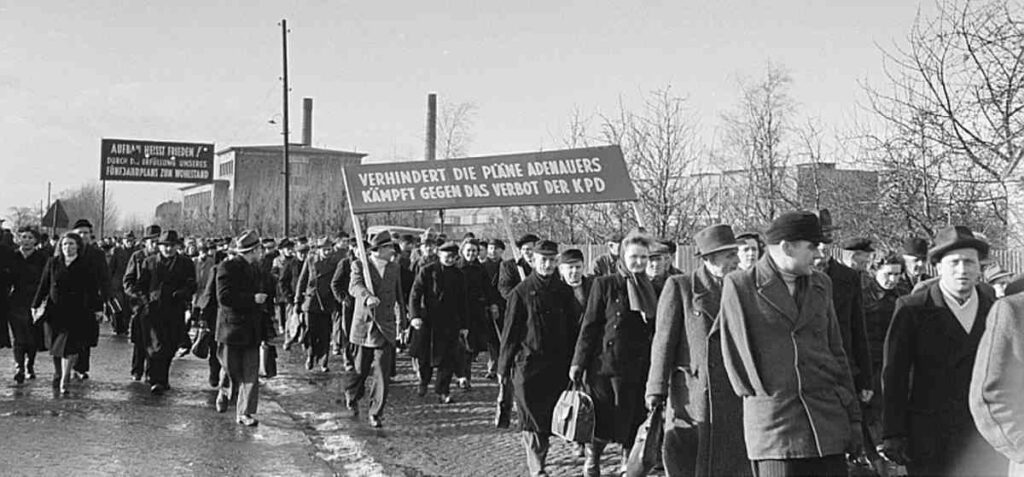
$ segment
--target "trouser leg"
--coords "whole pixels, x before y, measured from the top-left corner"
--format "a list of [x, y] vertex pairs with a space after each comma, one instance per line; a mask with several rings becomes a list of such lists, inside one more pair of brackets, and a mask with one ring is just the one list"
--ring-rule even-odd
[[144, 346], [139, 343], [133, 343], [131, 362], [131, 375], [143, 376], [147, 371], [147, 353]]
[[163, 354], [153, 355], [149, 357], [149, 369], [148, 371], [151, 384], [160, 384], [169, 386], [169, 369], [171, 364], [172, 356], [168, 356]]
[[79, 354], [78, 352], [78, 357], [73, 367], [73, 370], [80, 373], [88, 373], [90, 370], [91, 347], [85, 347]]
[[373, 358], [374, 382], [371, 389], [370, 414], [379, 418], [383, 416], [383, 409], [386, 403], [389, 392], [389, 379], [391, 366], [394, 361], [394, 346], [387, 344], [382, 347], [373, 349]]
[[16, 373], [24, 373], [26, 364], [25, 362], [26, 358], [26, 354], [24, 349], [18, 345], [13, 348], [13, 356], [15, 364]]
[[344, 318], [344, 313], [341, 311], [337, 311], [331, 314], [331, 335], [330, 344], [332, 352], [336, 354], [341, 354], [343, 351], [346, 344], [343, 336], [344, 334], [343, 324]]
[[430, 357], [424, 358], [416, 358], [420, 385], [425, 386], [429, 384], [433, 376], [433, 368]]
[[449, 361], [438, 367], [438, 378], [435, 385], [435, 392], [440, 395], [446, 395], [450, 394], [450, 388], [453, 376], [454, 376], [454, 365]]
[[365, 384], [371, 372], [374, 358], [374, 348], [360, 347], [357, 353], [353, 370], [347, 373], [348, 379], [345, 390], [346, 399], [357, 401], [361, 399], [365, 394]]
[[528, 468], [531, 476], [542, 476], [547, 475], [545, 471], [546, 459], [549, 447], [549, 437], [532, 431], [523, 431], [521, 434], [521, 440], [525, 451]]
[[587, 477], [600, 477], [600, 460], [606, 444], [605, 442], [596, 439], [590, 443], [585, 444], [584, 449], [585, 454], [584, 457], [583, 476]]
[[239, 382], [237, 389], [236, 417], [241, 417], [245, 415], [252, 416], [256, 414], [258, 408], [259, 388], [259, 382], [258, 378], [259, 370], [260, 355], [258, 346], [240, 348], [237, 352], [237, 356], [239, 358], [238, 376]]

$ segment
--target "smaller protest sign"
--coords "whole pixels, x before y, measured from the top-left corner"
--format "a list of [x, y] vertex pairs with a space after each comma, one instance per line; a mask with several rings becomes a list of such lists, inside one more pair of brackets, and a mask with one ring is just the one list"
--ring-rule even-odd
[[101, 139], [101, 180], [114, 181], [173, 182], [197, 183], [213, 181], [214, 144], [170, 142], [141, 140]]

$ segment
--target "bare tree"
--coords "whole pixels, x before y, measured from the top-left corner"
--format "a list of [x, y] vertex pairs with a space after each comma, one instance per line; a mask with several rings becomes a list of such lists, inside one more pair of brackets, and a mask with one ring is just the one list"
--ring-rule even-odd
[[97, 180], [80, 186], [76, 188], [63, 191], [59, 196], [72, 223], [79, 219], [88, 219], [93, 225], [99, 235], [101, 222], [105, 230], [116, 230], [117, 225], [118, 210], [114, 196], [111, 192], [106, 193], [105, 208], [103, 199], [102, 186]]
[[16, 230], [21, 227], [26, 226], [40, 226], [41, 218], [39, 209], [32, 207], [10, 207], [9, 209], [12, 229]]
[[437, 149], [439, 158], [446, 159], [465, 157], [472, 140], [472, 128], [477, 109], [474, 102], [457, 102], [455, 103], [441, 103], [437, 121]]

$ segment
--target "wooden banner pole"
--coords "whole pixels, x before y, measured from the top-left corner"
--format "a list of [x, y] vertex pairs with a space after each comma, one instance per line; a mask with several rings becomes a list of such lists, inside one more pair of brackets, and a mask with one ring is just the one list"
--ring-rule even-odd
[[352, 200], [346, 171], [342, 167], [343, 181], [345, 185], [346, 198], [349, 212], [353, 225], [353, 231], [356, 237], [359, 260], [363, 269], [364, 283], [371, 294], [375, 294], [369, 268], [369, 258], [364, 244], [365, 240], [360, 222], [352, 207]]

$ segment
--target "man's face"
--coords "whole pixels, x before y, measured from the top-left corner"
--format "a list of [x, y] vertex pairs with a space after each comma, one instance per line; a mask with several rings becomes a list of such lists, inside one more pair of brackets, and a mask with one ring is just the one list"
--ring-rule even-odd
[[319, 258], [323, 259], [330, 255], [333, 251], [333, 246], [329, 245], [327, 246], [319, 247], [318, 250], [318, 254]]
[[582, 261], [576, 261], [572, 262], [559, 264], [558, 268], [560, 275], [565, 282], [570, 285], [577, 285], [582, 281], [584, 265]]
[[445, 266], [450, 266], [454, 265], [457, 257], [457, 253], [452, 251], [438, 251], [438, 257], [441, 264]]
[[628, 270], [633, 273], [645, 273], [649, 257], [648, 256], [648, 248], [638, 244], [631, 244], [627, 246], [626, 245], [622, 258]]
[[262, 246], [264, 253], [268, 253], [272, 252], [276, 250], [276, 245], [275, 243], [271, 241], [266, 241], [268, 242], [263, 242]]
[[658, 255], [650, 255], [646, 269], [646, 274], [650, 277], [658, 277], [667, 274], [671, 263], [670, 255], [660, 254]]
[[88, 227], [80, 227], [73, 230], [73, 232], [79, 235], [82, 239], [84, 245], [88, 245], [92, 243], [92, 229]]
[[739, 257], [736, 248], [729, 250], [725, 250], [714, 253], [704, 258], [704, 264], [711, 274], [717, 277], [723, 277], [737, 268], [739, 263]]
[[758, 257], [759, 249], [757, 240], [752, 238], [745, 238], [738, 242], [739, 246], [737, 252], [740, 267], [744, 269], [749, 269], [757, 261]]
[[148, 252], [152, 252], [156, 251], [157, 244], [157, 240], [155, 239], [146, 239], [144, 243], [145, 243], [145, 247]]
[[866, 271], [868, 268], [872, 259], [873, 253], [864, 251], [850, 251], [843, 254], [847, 257], [846, 264], [847, 266], [855, 270], [862, 271]]
[[879, 266], [874, 275], [875, 279], [879, 286], [885, 290], [892, 290], [897, 286], [903, 267], [897, 264], [885, 264], [880, 266]]
[[978, 284], [981, 276], [981, 268], [978, 251], [972, 248], [964, 248], [950, 251], [945, 254], [936, 266], [936, 270], [944, 287], [951, 292], [966, 295]]
[[22, 232], [18, 234], [18, 245], [24, 250], [29, 250], [33, 249], [36, 245], [37, 241], [34, 234], [27, 232]]
[[174, 256], [177, 252], [177, 246], [173, 244], [158, 244], [158, 249], [160, 254], [165, 257], [170, 257]]
[[409, 254], [414, 249], [414, 245], [412, 242], [406, 241], [401, 241], [400, 244], [401, 252], [404, 254]]
[[615, 256], [619, 255], [620, 246], [619, 242], [610, 241], [606, 243], [606, 245], [611, 255], [615, 255]]
[[371, 252], [372, 256], [379, 260], [386, 261], [390, 261], [395, 254], [395, 250], [393, 246], [389, 245], [387, 246], [383, 246]]
[[500, 259], [504, 252], [504, 250], [492, 244], [488, 244], [487, 249], [487, 257], [490, 259]]
[[462, 246], [461, 253], [464, 260], [471, 263], [478, 260], [479, 254], [479, 246], [468, 243]]
[[284, 257], [289, 258], [293, 257], [295, 255], [294, 250], [293, 248], [289, 247], [287, 248], [283, 248], [281, 249], [281, 253]]
[[823, 273], [826, 269], [828, 264], [829, 258], [825, 251], [826, 247], [826, 243], [820, 243], [816, 246], [818, 254], [813, 261], [813, 266]]
[[911, 255], [903, 255], [904, 266], [908, 275], [915, 277], [920, 275], [924, 267], [924, 260], [915, 256]]
[[530, 242], [532, 243], [527, 243], [523, 244], [520, 248], [521, 255], [527, 262], [531, 262], [534, 255], [534, 243]]
[[819, 244], [804, 240], [792, 241], [794, 242], [785, 241], [781, 242], [783, 254], [786, 260], [776, 263], [782, 271], [799, 275], [811, 275], [814, 264], [822, 259], [822, 254], [819, 248]]
[[533, 259], [530, 261], [535, 272], [542, 276], [550, 276], [556, 271], [558, 264], [557, 254], [533, 254]]
[[305, 261], [306, 258], [308, 253], [305, 251], [296, 251], [296, 256], [298, 260]]

